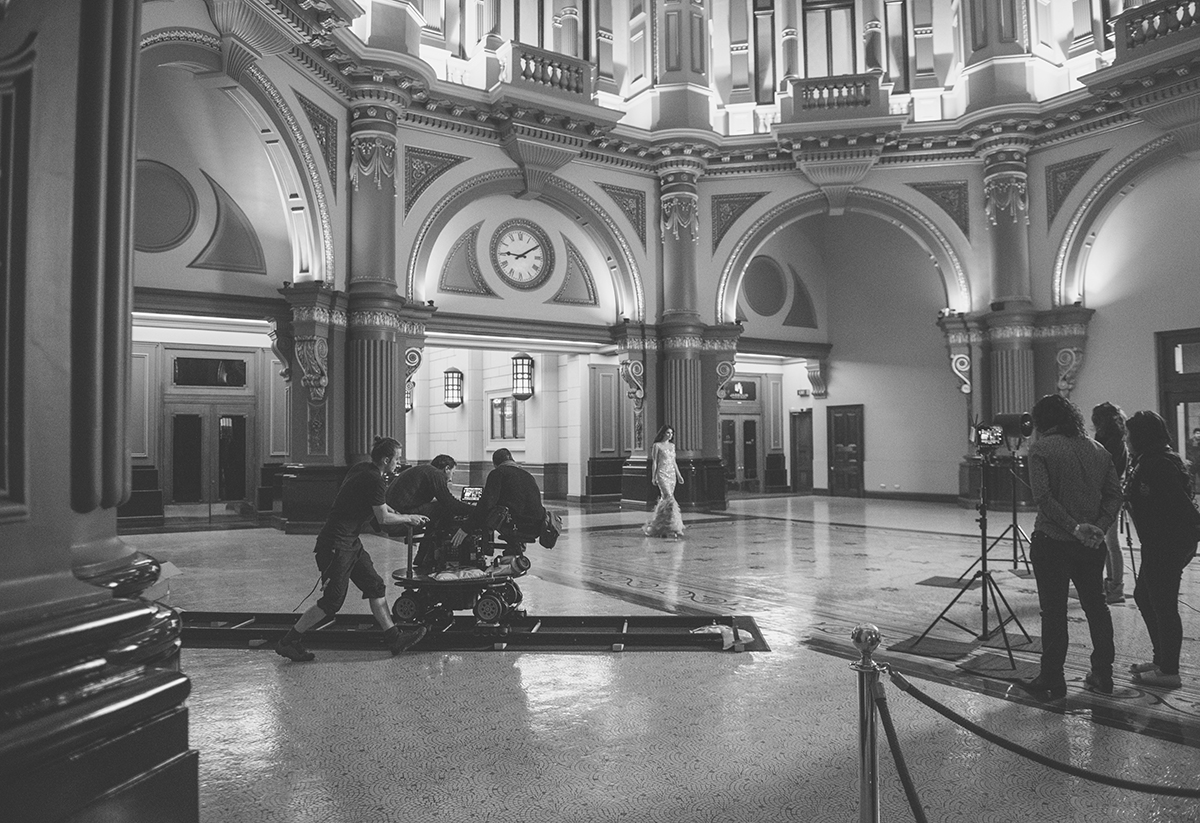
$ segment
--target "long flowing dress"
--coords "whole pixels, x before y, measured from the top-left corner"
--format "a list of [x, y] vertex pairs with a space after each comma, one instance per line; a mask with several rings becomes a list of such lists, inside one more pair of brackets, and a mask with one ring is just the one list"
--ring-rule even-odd
[[681, 537], [684, 529], [681, 512], [674, 494], [676, 484], [683, 481], [675, 459], [675, 445], [669, 441], [654, 442], [652, 453], [652, 477], [660, 492], [660, 497], [651, 517], [643, 527], [643, 531], [647, 536], [662, 537]]

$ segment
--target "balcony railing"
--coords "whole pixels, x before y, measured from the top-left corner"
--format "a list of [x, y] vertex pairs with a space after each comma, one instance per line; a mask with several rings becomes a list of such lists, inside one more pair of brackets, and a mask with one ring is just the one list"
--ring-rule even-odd
[[1140, 56], [1132, 53], [1140, 49], [1152, 50], [1158, 47], [1169, 47], [1188, 39], [1200, 39], [1200, 0], [1161, 0], [1128, 10], [1115, 19], [1116, 62]]
[[538, 91], [547, 91], [577, 98], [583, 101], [591, 101], [593, 86], [593, 68], [588, 62], [523, 44], [511, 40], [505, 47], [503, 81], [515, 86], [522, 86]]

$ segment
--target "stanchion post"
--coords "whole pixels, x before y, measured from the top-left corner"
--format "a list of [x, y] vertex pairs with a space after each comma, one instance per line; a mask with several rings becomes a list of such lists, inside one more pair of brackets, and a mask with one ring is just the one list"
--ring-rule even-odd
[[850, 667], [858, 672], [860, 790], [859, 823], [880, 823], [880, 813], [877, 746], [876, 707], [875, 699], [879, 680], [879, 666], [873, 662], [872, 655], [881, 642], [881, 631], [873, 624], [861, 624], [852, 629], [851, 640], [862, 656]]

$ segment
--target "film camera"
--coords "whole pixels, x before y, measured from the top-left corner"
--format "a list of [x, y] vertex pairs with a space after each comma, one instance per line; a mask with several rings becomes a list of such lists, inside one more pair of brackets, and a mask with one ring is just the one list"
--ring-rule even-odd
[[974, 427], [974, 443], [977, 453], [984, 455], [991, 455], [1002, 445], [1006, 445], [1011, 452], [1020, 447], [1022, 441], [1033, 433], [1034, 427], [1032, 416], [1026, 412], [1013, 414], [1000, 414], [995, 417], [989, 426], [978, 422]]

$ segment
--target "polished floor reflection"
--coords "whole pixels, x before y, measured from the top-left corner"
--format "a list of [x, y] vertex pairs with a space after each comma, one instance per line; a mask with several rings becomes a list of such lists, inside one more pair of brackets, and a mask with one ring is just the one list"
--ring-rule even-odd
[[[683, 540], [644, 538], [642, 511], [589, 513], [563, 505], [566, 528], [555, 550], [532, 549], [533, 570], [521, 582], [530, 614], [735, 613], [755, 618], [771, 652], [475, 653], [320, 651], [314, 663], [292, 664], [267, 651], [184, 650], [182, 667], [192, 679], [191, 744], [201, 752], [201, 809], [205, 823], [324, 821], [663, 821], [846, 821], [858, 819], [857, 695], [850, 632], [860, 622], [876, 623], [885, 637], [878, 655], [928, 694], [968, 719], [1053, 759], [1113, 777], [1168, 786], [1200, 787], [1199, 564], [1185, 571], [1181, 609], [1184, 621], [1183, 688], [1169, 692], [1136, 688], [1122, 672], [1130, 662], [1149, 658], [1148, 640], [1132, 600], [1113, 606], [1117, 643], [1118, 692], [1105, 698], [1083, 690], [1088, 637], [1079, 606], [1072, 607], [1067, 700], [1037, 704], [1004, 679], [962, 670], [986, 650], [947, 660], [885, 650], [927, 628], [959, 590], [928, 583], [972, 570], [984, 543], [973, 511], [947, 505], [812, 497], [733, 500], [726, 512], [687, 514]], [[904, 757], [930, 821], [1192, 821], [1200, 818], [1200, 802], [1117, 788], [1050, 770], [986, 742], [889, 685], [886, 690]], [[179, 568], [153, 592], [178, 608], [194, 610], [292, 611], [316, 583], [311, 538], [258, 529], [126, 536], [127, 543]], [[1032, 635], [1039, 633], [1035, 582], [1022, 574], [1024, 545], [1005, 538], [989, 552], [989, 568], [1013, 615]], [[971, 642], [982, 621], [980, 591], [969, 588], [948, 615], [967, 630], [938, 620], [930, 638]], [[913, 819], [880, 729], [882, 820]], [[381, 538], [366, 538], [379, 570], [403, 567], [404, 545]], [[988, 545], [1011, 525], [1010, 514], [992, 513]], [[1037, 655], [1017, 648], [1014, 662], [1036, 667]], [[366, 603], [351, 596], [346, 609], [366, 613]], [[1027, 534], [1033, 516], [1021, 514], [1018, 523]]]

